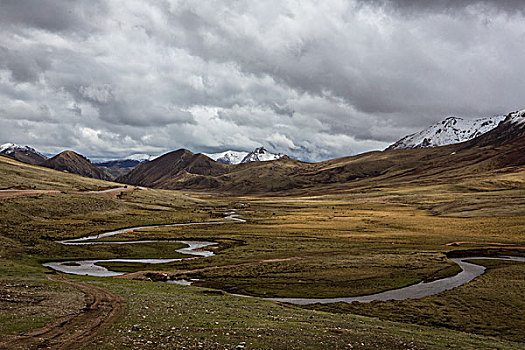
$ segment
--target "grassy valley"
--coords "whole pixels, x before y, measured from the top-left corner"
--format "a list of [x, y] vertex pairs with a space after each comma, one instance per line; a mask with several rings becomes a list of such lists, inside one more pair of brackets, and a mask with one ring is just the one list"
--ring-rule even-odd
[[[2, 301], [0, 305], [1, 339], [12, 342], [48, 323], [82, 313], [86, 300], [78, 287], [49, 280], [54, 274], [39, 264], [52, 260], [131, 258], [178, 258], [179, 243], [119, 245], [63, 246], [54, 240], [91, 235], [115, 229], [140, 225], [218, 220], [232, 207], [248, 222], [218, 225], [162, 227], [125, 233], [116, 239], [206, 240], [219, 243], [213, 249], [215, 256], [158, 265], [107, 263], [113, 271], [135, 272], [119, 278], [65, 277], [70, 280], [101, 287], [123, 298], [126, 306], [118, 320], [84, 344], [88, 348], [235, 348], [244, 341], [248, 348], [426, 348], [522, 348], [523, 318], [519, 312], [523, 279], [523, 263], [481, 262], [490, 265], [487, 273], [473, 282], [447, 292], [417, 300], [363, 304], [331, 304], [302, 307], [236, 296], [228, 293], [265, 297], [330, 297], [368, 294], [455, 274], [459, 270], [444, 254], [453, 250], [481, 249], [498, 253], [521, 255], [523, 245], [525, 172], [517, 169], [466, 176], [448, 184], [438, 181], [425, 186], [408, 181], [401, 185], [396, 181], [375, 183], [368, 179], [354, 181], [346, 187], [328, 184], [324, 189], [310, 194], [301, 189], [292, 196], [219, 196], [212, 193], [131, 188], [117, 196], [77, 192], [120, 186], [115, 184], [22, 164], [2, 157], [3, 188], [30, 188], [60, 191], [0, 200]], [[143, 280], [163, 273], [172, 278], [198, 279], [193, 286], [181, 286]]]

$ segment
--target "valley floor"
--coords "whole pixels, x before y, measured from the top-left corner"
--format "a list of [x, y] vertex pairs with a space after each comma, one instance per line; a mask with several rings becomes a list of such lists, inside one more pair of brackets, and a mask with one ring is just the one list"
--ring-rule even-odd
[[[523, 289], [525, 285], [525, 263], [489, 260], [476, 262], [487, 266], [487, 272], [468, 284], [436, 295], [416, 300], [299, 306], [268, 301], [257, 297], [331, 297], [364, 295], [413, 284], [425, 279], [436, 279], [455, 274], [459, 270], [444, 253], [459, 250], [475, 250], [480, 254], [524, 255], [525, 204], [523, 200], [525, 177], [524, 171], [485, 179], [471, 179], [451, 185], [376, 187], [328, 190], [323, 193], [303, 193], [292, 196], [229, 197], [213, 194], [141, 189], [131, 189], [117, 196], [71, 193], [33, 193], [27, 197], [0, 199], [0, 347], [21, 349], [36, 346], [101, 349], [157, 348], [176, 349], [327, 349], [514, 349], [525, 348], [525, 326]], [[46, 261], [86, 259], [137, 258], [178, 258], [179, 243], [79, 246], [64, 246], [54, 241], [80, 237], [132, 226], [217, 220], [233, 207], [247, 222], [212, 225], [148, 228], [119, 235], [118, 240], [146, 239], [214, 241], [214, 256], [157, 265], [117, 263], [106, 264], [113, 270], [131, 273], [120, 278], [100, 278], [81, 276], [60, 276], [40, 265]], [[142, 271], [157, 271], [176, 279], [199, 279], [191, 287], [144, 280], [148, 277]], [[48, 324], [63, 324], [64, 334], [44, 332]], [[105, 296], [98, 299], [93, 290], [105, 291]], [[233, 294], [247, 294], [255, 298], [240, 297]], [[99, 316], [85, 318], [88, 313]]]

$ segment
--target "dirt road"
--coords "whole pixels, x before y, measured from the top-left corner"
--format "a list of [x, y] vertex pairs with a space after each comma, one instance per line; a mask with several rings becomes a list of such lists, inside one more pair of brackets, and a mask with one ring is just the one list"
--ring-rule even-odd
[[114, 197], [123, 192], [130, 191], [136, 189], [143, 189], [145, 188], [127, 187], [118, 187], [120, 188], [115, 188], [98, 191], [65, 191], [63, 192], [55, 190], [18, 190], [16, 189], [0, 190], [0, 200], [16, 198], [23, 197], [34, 196], [42, 194], [56, 194], [60, 193], [73, 194], [95, 194], [104, 195], [110, 197]]
[[0, 344], [0, 349], [55, 349], [64, 350], [75, 349], [85, 345], [94, 339], [93, 338], [113, 324], [122, 313], [125, 305], [124, 300], [119, 296], [97, 286], [81, 282], [72, 281], [67, 279], [60, 275], [48, 278], [51, 280], [60, 283], [66, 283], [80, 290], [85, 294], [86, 306], [73, 315], [65, 317], [40, 329], [35, 330], [27, 334], [19, 336], [6, 342]]

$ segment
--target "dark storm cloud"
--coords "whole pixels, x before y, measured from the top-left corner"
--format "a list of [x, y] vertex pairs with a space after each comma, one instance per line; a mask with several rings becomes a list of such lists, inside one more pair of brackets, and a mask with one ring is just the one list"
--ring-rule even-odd
[[96, 22], [96, 16], [100, 15], [105, 9], [104, 2], [96, 0], [77, 0], [73, 1], [65, 0], [2, 0], [0, 3], [0, 27], [6, 27], [10, 26], [36, 28], [46, 30], [53, 32], [76, 32], [80, 30], [94, 29]]
[[5, 47], [0, 47], [0, 68], [10, 70], [13, 80], [20, 82], [33, 82], [38, 80], [38, 76], [42, 71], [44, 67], [48, 64], [42, 60], [38, 60], [33, 57], [21, 53], [16, 51], [13, 51]]
[[361, 0], [360, 2], [367, 5], [378, 6], [378, 5], [389, 6], [396, 9], [405, 11], [428, 12], [459, 10], [464, 9], [469, 6], [486, 6], [505, 11], [509, 13], [522, 12], [524, 9], [523, 1], [519, 0], [434, 0], [430, 1], [412, 0]]
[[[309, 27], [297, 28], [289, 32], [284, 31], [270, 34], [281, 34], [276, 46], [269, 46], [255, 33], [244, 30], [235, 25], [225, 26], [218, 16], [215, 21], [204, 10], [199, 14], [192, 13], [190, 24], [183, 20], [190, 10], [178, 9], [173, 15], [173, 21], [183, 27], [182, 36], [176, 39], [194, 54], [214, 60], [235, 60], [245, 72], [256, 74], [269, 74], [277, 81], [315, 95], [320, 95], [325, 91], [343, 98], [363, 111], [369, 113], [424, 111], [429, 107], [428, 98], [437, 88], [453, 97], [457, 95], [457, 90], [468, 90], [462, 81], [458, 82], [455, 70], [463, 70], [461, 59], [473, 64], [472, 69], [461, 75], [473, 74], [472, 78], [477, 80], [491, 78], [483, 75], [484, 68], [490, 68], [489, 72], [494, 73], [499, 67], [485, 65], [487, 60], [495, 61], [501, 58], [504, 65], [508, 59], [506, 49], [511, 49], [516, 43], [503, 37], [495, 38], [490, 36], [503, 28], [485, 29], [485, 16], [471, 18], [468, 22], [458, 23], [454, 17], [427, 17], [415, 19], [410, 22], [393, 23], [385, 20], [385, 28], [379, 27], [382, 23], [358, 22], [352, 8], [345, 8], [351, 18], [337, 17], [323, 20], [311, 15], [313, 20], [317, 20], [318, 32], [313, 32]], [[336, 26], [354, 26], [354, 33], [334, 32]], [[496, 52], [487, 39], [499, 41], [500, 51]], [[480, 50], [470, 58], [468, 50]], [[267, 24], [273, 26], [277, 14]], [[207, 40], [210, 36], [222, 40]], [[318, 34], [323, 40], [316, 39]], [[484, 38], [485, 32], [490, 37]], [[494, 83], [486, 80], [485, 84]]]
[[181, 147], [210, 152], [228, 148], [249, 150], [260, 145], [307, 160], [317, 160], [382, 148], [399, 138], [453, 113], [470, 119], [523, 108], [525, 86], [522, 59], [525, 55], [525, 23], [519, 1], [362, 1], [334, 0], [324, 1], [206, 2], [167, 0], [55, 1], [7, 0], [0, 3], [0, 116], [5, 125], [0, 131], [0, 140], [32, 144], [49, 153], [71, 147], [87, 155], [125, 155], [136, 152], [158, 153]]

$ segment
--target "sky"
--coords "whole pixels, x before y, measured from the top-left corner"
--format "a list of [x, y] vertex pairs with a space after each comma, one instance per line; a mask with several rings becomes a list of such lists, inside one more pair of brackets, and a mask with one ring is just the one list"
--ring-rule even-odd
[[315, 161], [383, 149], [403, 136], [420, 130], [451, 115], [472, 119], [501, 114], [525, 108], [525, 25], [523, 1], [500, 0], [486, 1], [438, 0], [433, 1], [399, 0], [250, 1], [118, 0], [0, 0], [0, 143], [11, 142], [32, 146], [43, 152], [55, 153], [69, 148], [89, 157], [119, 158], [134, 153], [160, 154], [181, 147], [196, 152], [216, 152], [229, 149], [251, 150], [259, 146], [306, 161]]

